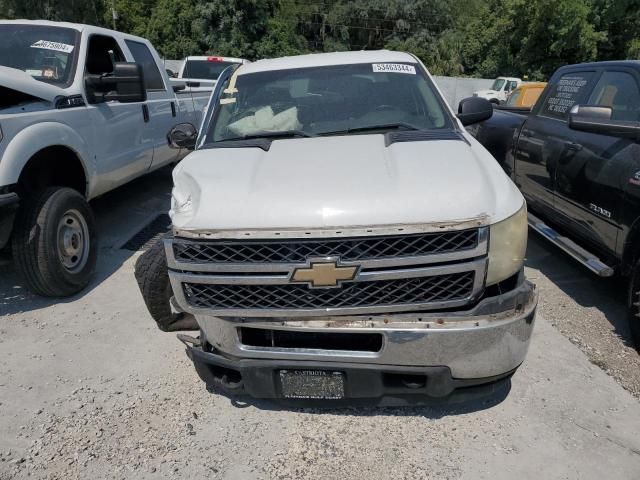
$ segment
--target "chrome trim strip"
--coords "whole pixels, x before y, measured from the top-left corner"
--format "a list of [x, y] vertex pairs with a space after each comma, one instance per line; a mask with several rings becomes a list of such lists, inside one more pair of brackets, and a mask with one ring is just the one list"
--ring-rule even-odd
[[370, 281], [388, 279], [421, 277], [468, 271], [475, 271], [474, 283], [471, 295], [465, 298], [447, 301], [360, 307], [323, 308], [315, 309], [215, 309], [196, 307], [190, 305], [185, 296], [182, 282], [186, 282], [210, 284], [227, 284], [231, 283], [250, 284], [287, 284], [287, 276], [215, 276], [195, 274], [187, 274], [170, 271], [169, 275], [173, 291], [177, 302], [183, 311], [197, 315], [212, 315], [226, 317], [299, 317], [356, 314], [366, 314], [423, 310], [430, 310], [463, 306], [476, 299], [481, 294], [484, 283], [488, 259], [484, 257], [470, 262], [449, 265], [402, 270], [375, 272], [361, 272], [358, 276], [356, 281]]
[[[398, 266], [421, 265], [470, 259], [484, 255], [488, 252], [488, 227], [478, 228], [478, 243], [475, 248], [445, 253], [406, 257], [392, 257], [380, 259], [369, 259], [350, 261], [340, 260], [340, 266], [357, 266], [363, 269], [379, 269]], [[172, 246], [172, 242], [198, 244], [199, 242], [190, 240], [169, 238], [164, 240], [168, 269], [197, 272], [278, 272], [289, 273], [294, 269], [307, 267], [309, 262], [293, 263], [207, 263], [181, 262], [176, 259]]]
[[[484, 267], [486, 269], [487, 257], [476, 259], [470, 262], [452, 264], [448, 265], [391, 270], [371, 271], [359, 271], [354, 280], [341, 282], [346, 285], [355, 282], [367, 282], [381, 280], [394, 280], [408, 278], [418, 278], [473, 271], [482, 279]], [[284, 285], [293, 284], [288, 275], [211, 275], [192, 273], [169, 272], [170, 276], [177, 279], [181, 282], [201, 284], [252, 285]]]
[[407, 234], [447, 232], [488, 226], [491, 218], [487, 215], [480, 216], [456, 221], [419, 224], [389, 225], [381, 225], [357, 227], [337, 227], [322, 229], [312, 229], [306, 230], [297, 228], [274, 230], [205, 230], [185, 229], [173, 227], [172, 231], [174, 236], [195, 239], [262, 239], [293, 239], [316, 238], [344, 238], [356, 236], [377, 236]]

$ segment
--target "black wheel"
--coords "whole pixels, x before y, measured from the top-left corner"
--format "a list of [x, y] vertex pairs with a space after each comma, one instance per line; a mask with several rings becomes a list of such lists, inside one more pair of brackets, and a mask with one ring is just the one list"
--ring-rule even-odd
[[501, 102], [497, 99], [493, 98], [490, 101], [490, 103], [497, 105], [501, 104], [499, 103]]
[[91, 279], [95, 270], [98, 249], [94, 218], [91, 209], [83, 196], [73, 189], [62, 187], [50, 187], [37, 193], [22, 203], [17, 213], [12, 242], [13, 258], [18, 272], [23, 279], [28, 289], [37, 294], [49, 297], [66, 297], [77, 293], [87, 286]]
[[640, 260], [635, 266], [633, 270], [629, 285], [628, 306], [628, 319], [631, 336], [636, 349], [640, 354]]
[[173, 294], [169, 279], [166, 258], [162, 239], [160, 239], [138, 258], [135, 265], [135, 276], [143, 298], [148, 310], [159, 328], [163, 331], [190, 330], [197, 330], [198, 326], [193, 316], [180, 313], [173, 313], [171, 307], [170, 300]]

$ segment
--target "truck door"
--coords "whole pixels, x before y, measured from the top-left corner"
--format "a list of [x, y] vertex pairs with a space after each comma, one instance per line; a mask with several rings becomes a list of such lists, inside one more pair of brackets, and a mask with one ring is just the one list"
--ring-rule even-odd
[[[123, 183], [145, 171], [151, 165], [153, 154], [153, 144], [150, 130], [144, 121], [144, 102], [122, 103], [115, 101], [98, 103], [90, 103], [88, 107], [95, 132], [95, 140], [92, 146], [96, 161], [96, 166], [100, 183], [97, 187], [97, 191], [104, 191]], [[113, 61], [126, 61], [121, 49], [116, 40], [109, 35], [91, 35], [88, 40], [85, 72], [89, 74], [111, 73], [113, 69]]]
[[158, 62], [146, 44], [132, 40], [124, 40], [132, 55], [134, 60], [142, 66], [147, 94], [147, 109], [146, 118], [153, 140], [154, 151], [153, 156], [152, 168], [157, 168], [177, 160], [178, 151], [169, 147], [167, 139], [167, 133], [177, 122], [177, 106], [175, 96], [171, 87], [166, 85], [158, 66]]
[[588, 87], [593, 86], [590, 82], [595, 75], [595, 71], [574, 71], [568, 72], [559, 72], [552, 78], [542, 101], [537, 103], [522, 127], [515, 149], [515, 183], [520, 188], [532, 211], [554, 218], [554, 194], [557, 165], [576, 153], [571, 139], [572, 133], [568, 126], [568, 115], [570, 108], [584, 97]]
[[[621, 225], [624, 192], [629, 179], [635, 172], [631, 170], [638, 162], [638, 148], [633, 140], [601, 134], [572, 130], [570, 135], [574, 153], [559, 159], [556, 174], [556, 207], [577, 234], [586, 242], [605, 249], [605, 253], [615, 254], [617, 238]], [[610, 107], [612, 111], [612, 120], [640, 121], [640, 94], [638, 74], [634, 71], [622, 68], [613, 70], [608, 69], [602, 73], [584, 104], [589, 105]]]

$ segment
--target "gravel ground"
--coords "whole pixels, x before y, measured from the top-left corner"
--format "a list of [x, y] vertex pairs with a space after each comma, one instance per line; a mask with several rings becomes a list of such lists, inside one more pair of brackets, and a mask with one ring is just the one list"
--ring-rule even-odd
[[624, 303], [618, 283], [597, 281], [551, 248], [531, 238], [527, 270], [540, 289], [540, 313], [527, 360], [508, 388], [488, 400], [450, 408], [370, 408], [337, 410], [283, 409], [268, 403], [245, 403], [207, 392], [175, 336], [158, 331], [147, 314], [133, 279], [134, 254], [116, 248], [158, 211], [166, 207], [167, 177], [159, 174], [135, 183], [120, 195], [130, 202], [121, 204], [116, 196], [107, 197], [96, 204], [103, 238], [98, 277], [90, 289], [75, 298], [59, 302], [33, 297], [20, 288], [10, 265], [0, 266], [0, 479], [156, 479], [160, 478], [281, 479], [344, 479], [375, 478], [431, 479], [635, 479], [640, 471], [640, 402], [628, 392], [638, 395], [638, 356], [625, 344]]
[[530, 235], [527, 264], [527, 276], [536, 284], [540, 294], [539, 312], [568, 339], [585, 353], [591, 362], [600, 367], [636, 397], [640, 399], [640, 355], [632, 346], [626, 320], [626, 304], [627, 286], [621, 278], [598, 278], [537, 236], [533, 231]]

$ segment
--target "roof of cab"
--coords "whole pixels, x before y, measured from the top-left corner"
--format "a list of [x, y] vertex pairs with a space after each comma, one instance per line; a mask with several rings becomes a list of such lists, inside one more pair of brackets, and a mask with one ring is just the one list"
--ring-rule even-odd
[[246, 64], [239, 68], [237, 72], [239, 75], [259, 72], [301, 68], [368, 63], [388, 63], [392, 62], [407, 63], [417, 63], [416, 58], [408, 53], [385, 50], [377, 50], [375, 51], [357, 51], [311, 54], [302, 55], [260, 60], [252, 63]]
[[563, 71], [570, 69], [577, 68], [596, 68], [619, 67], [631, 67], [636, 69], [640, 68], [640, 60], [607, 60], [609, 61], [592, 62], [588, 62], [575, 64], [571, 64], [565, 65], [559, 68], [556, 72]]
[[214, 55], [208, 55], [206, 56], [188, 56], [184, 59], [187, 61], [207, 61], [212, 59], [225, 62], [236, 63], [249, 63], [249, 61], [243, 58], [229, 57]]
[[521, 84], [521, 85], [517, 87], [517, 90], [523, 90], [531, 88], [544, 88], [547, 84], [547, 82], [526, 82]]
[[98, 33], [132, 39], [139, 41], [148, 42], [144, 38], [96, 26], [83, 24], [64, 22], [41, 20], [36, 20], [18, 19], [16, 20], [0, 20], [0, 25], [5, 24], [19, 24], [32, 25], [67, 28], [76, 30], [80, 32], [87, 30], [94, 33]]

